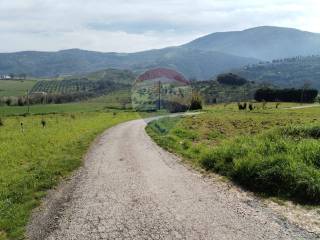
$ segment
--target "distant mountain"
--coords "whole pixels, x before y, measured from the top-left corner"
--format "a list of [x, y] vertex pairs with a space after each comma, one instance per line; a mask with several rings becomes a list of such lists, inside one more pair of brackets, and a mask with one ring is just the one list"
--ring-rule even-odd
[[188, 78], [196, 78], [199, 80], [205, 80], [217, 74], [248, 65], [255, 64], [261, 61], [298, 56], [304, 56], [316, 54], [320, 54], [320, 34], [300, 31], [301, 30], [275, 27], [259, 27], [242, 31], [234, 32], [216, 33], [203, 37], [181, 46], [128, 54], [122, 53], [105, 53], [75, 49], [53, 52], [35, 52], [35, 51], [12, 53], [0, 53], [0, 74], [7, 74], [14, 73], [16, 74], [25, 73], [30, 76], [41, 77], [52, 77], [64, 75], [68, 75], [83, 74], [109, 68], [126, 69], [131, 70], [138, 74], [150, 68], [163, 67], [172, 68], [181, 72]]
[[53, 77], [59, 75], [69, 75], [86, 73], [107, 68], [116, 65], [118, 58], [116, 53], [104, 53], [74, 49], [66, 50], [55, 52], [41, 52], [31, 51], [12, 53], [0, 53], [0, 73], [25, 73], [30, 76]]
[[269, 83], [283, 87], [287, 88], [290, 87], [295, 87], [300, 88], [305, 85], [309, 87], [320, 89], [320, 56], [310, 56], [308, 57], [300, 57], [277, 60], [271, 62], [254, 65], [245, 67], [239, 70], [233, 72], [252, 81], [255, 81], [261, 83]]
[[302, 31], [296, 29], [264, 26], [266, 27], [258, 27], [242, 31], [224, 32], [214, 33], [195, 40], [183, 46], [190, 49], [197, 49], [205, 51], [217, 51], [239, 56], [259, 59], [264, 60], [269, 60], [299, 56], [306, 56], [316, 54], [320, 54], [320, 34]]
[[[130, 66], [129, 68], [138, 72], [142, 72], [148, 69], [160, 67], [171, 68], [184, 74], [188, 78], [203, 79], [207, 79], [222, 72], [241, 67], [245, 65], [257, 63], [259, 60], [250, 58], [240, 57], [219, 52], [196, 50], [179, 47], [175, 47], [173, 48], [165, 48], [167, 49], [149, 51], [135, 54], [128, 56], [131, 58], [130, 62], [135, 62], [135, 64]], [[141, 58], [141, 62], [136, 60]], [[125, 63], [128, 60], [124, 60]]]
[[157, 50], [153, 50], [142, 52], [129, 54], [109, 53], [104, 53], [74, 49], [55, 52], [30, 52], [4, 53], [0, 54], [0, 74], [17, 73], [25, 73], [30, 76], [41, 77], [53, 77], [61, 75], [69, 75], [82, 74], [109, 68], [128, 69], [139, 73], [148, 69], [156, 67], [169, 67], [177, 70], [183, 73], [189, 78], [195, 78], [206, 79], [214, 75], [226, 70], [243, 66], [249, 64], [257, 63], [258, 59], [245, 58], [217, 52], [196, 50], [178, 47], [173, 47]]

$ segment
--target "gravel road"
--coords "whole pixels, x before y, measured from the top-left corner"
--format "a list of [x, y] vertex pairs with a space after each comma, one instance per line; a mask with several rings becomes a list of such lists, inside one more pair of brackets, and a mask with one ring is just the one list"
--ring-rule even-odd
[[120, 239], [213, 239], [221, 240], [226, 239], [318, 239], [313, 235], [308, 233], [289, 223], [261, 204], [259, 200], [249, 196], [242, 191], [216, 178], [205, 177], [187, 167], [176, 157], [159, 148], [150, 138], [145, 131], [146, 122], [142, 120], [135, 120], [114, 127], [105, 132], [92, 147], [85, 160], [84, 166], [74, 178], [72, 188], [62, 209], [55, 209], [60, 212], [55, 218], [51, 216], [50, 225], [46, 227], [45, 233], [39, 231], [40, 221], [34, 221], [29, 228], [29, 239], [36, 239], [59, 240]]

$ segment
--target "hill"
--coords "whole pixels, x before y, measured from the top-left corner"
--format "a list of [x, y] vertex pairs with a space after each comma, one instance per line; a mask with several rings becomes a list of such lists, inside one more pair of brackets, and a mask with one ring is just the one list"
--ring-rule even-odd
[[320, 54], [320, 34], [302, 31], [296, 29], [275, 27], [266, 26], [264, 27], [260, 27], [239, 31], [214, 33], [195, 40], [183, 46], [190, 49], [196, 49], [208, 51], [217, 51], [244, 57], [254, 58], [264, 60], [269, 60], [299, 56], [306, 56], [316, 54]]
[[254, 99], [254, 95], [257, 89], [261, 88], [261, 85], [256, 83], [248, 82], [242, 85], [236, 85], [222, 84], [215, 80], [209, 81], [199, 81], [193, 83], [193, 88], [198, 92], [199, 92], [203, 99], [206, 104], [219, 103], [237, 102], [242, 101], [246, 101]]
[[292, 87], [300, 88], [306, 84], [310, 87], [320, 89], [320, 56], [311, 56], [307, 57], [299, 57], [277, 60], [270, 62], [262, 63], [245, 67], [239, 70], [233, 71], [235, 73], [239, 75], [252, 81], [256, 81], [262, 83], [269, 83], [283, 87], [287, 88]]
[[67, 76], [77, 74], [83, 74], [107, 68], [129, 69], [139, 73], [151, 68], [158, 67], [168, 67], [173, 68], [181, 72], [188, 77], [205, 79], [211, 76], [230, 69], [240, 67], [244, 65], [259, 62], [255, 59], [245, 58], [217, 52], [196, 50], [178, 47], [162, 49], [129, 54], [103, 53], [75, 49], [56, 52], [25, 52], [0, 54], [0, 74], [15, 73], [25, 73], [30, 76], [41, 77], [50, 77]]
[[0, 74], [5, 74], [14, 73], [18, 74], [25, 73], [29, 76], [40, 77], [57, 77], [75, 75], [80, 75], [108, 68], [127, 69], [132, 71], [137, 74], [151, 68], [160, 67], [172, 68], [182, 73], [188, 78], [195, 78], [200, 80], [204, 80], [208, 79], [214, 75], [250, 64], [255, 64], [261, 61], [298, 56], [303, 56], [316, 54], [320, 54], [320, 34], [301, 31], [296, 29], [273, 27], [259, 27], [242, 31], [219, 33], [215, 33], [195, 40], [187, 44], [181, 46], [133, 53], [105, 53], [75, 49], [66, 50], [55, 52], [35, 52], [35, 51], [11, 53], [0, 53]]
[[130, 89], [132, 83], [135, 79], [136, 75], [131, 72], [127, 70], [109, 69], [104, 70], [82, 75], [77, 75], [64, 78], [60, 80], [48, 80], [38, 81], [33, 87], [30, 92], [31, 94], [38, 92], [44, 92], [52, 94], [68, 94], [83, 93], [87, 94], [89, 93], [95, 96], [125, 89]]

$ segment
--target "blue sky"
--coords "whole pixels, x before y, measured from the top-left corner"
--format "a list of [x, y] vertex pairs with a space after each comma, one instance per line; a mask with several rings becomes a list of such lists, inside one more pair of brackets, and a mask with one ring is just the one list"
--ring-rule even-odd
[[315, 32], [320, 32], [320, 0], [314, 0], [236, 0], [111, 0], [0, 0], [0, 52], [8, 52], [26, 50], [33, 50], [52, 51], [71, 48], [77, 48], [108, 52], [132, 52], [181, 44], [210, 33], [221, 31], [242, 30], [247, 28], [265, 25], [292, 27]]

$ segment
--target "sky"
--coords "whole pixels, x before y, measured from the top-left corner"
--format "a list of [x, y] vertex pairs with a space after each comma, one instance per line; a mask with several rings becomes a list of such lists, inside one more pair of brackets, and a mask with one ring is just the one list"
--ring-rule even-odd
[[215, 32], [239, 30], [260, 26], [274, 26], [291, 27], [314, 32], [320, 32], [320, 0], [314, 0], [169, 0], [0, 0], [0, 52], [11, 52], [29, 50], [52, 51], [75, 48], [106, 52], [133, 52], [183, 44], [201, 36]]

